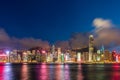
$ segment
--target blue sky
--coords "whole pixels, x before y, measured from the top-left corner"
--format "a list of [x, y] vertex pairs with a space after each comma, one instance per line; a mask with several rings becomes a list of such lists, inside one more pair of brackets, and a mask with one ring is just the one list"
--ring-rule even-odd
[[93, 30], [94, 28], [92, 25], [93, 20], [96, 18], [101, 18], [108, 19], [112, 20], [112, 23], [119, 26], [116, 27], [119, 27], [120, 23], [120, 4], [119, 6], [120, 1], [118, 0], [11, 0], [1, 0], [0, 3], [0, 24], [1, 28], [5, 29], [6, 32], [11, 36], [17, 37], [18, 38], [31, 37], [35, 38], [39, 38], [43, 40], [47, 40], [52, 43], [58, 40], [67, 40], [69, 39], [71, 34], [73, 33], [80, 32], [89, 32]]

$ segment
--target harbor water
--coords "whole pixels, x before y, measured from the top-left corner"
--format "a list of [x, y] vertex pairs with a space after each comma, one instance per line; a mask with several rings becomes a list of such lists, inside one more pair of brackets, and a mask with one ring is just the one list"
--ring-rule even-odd
[[120, 80], [120, 64], [13, 64], [3, 63], [5, 64], [0, 64], [0, 80]]

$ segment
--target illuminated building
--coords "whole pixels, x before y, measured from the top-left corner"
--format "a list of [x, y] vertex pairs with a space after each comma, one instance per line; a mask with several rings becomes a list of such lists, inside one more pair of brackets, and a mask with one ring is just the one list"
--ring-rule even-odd
[[41, 62], [47, 62], [47, 54], [46, 50], [42, 49], [44, 50], [41, 50], [41, 58], [40, 56], [41, 60], [40, 58]]
[[18, 53], [18, 62], [21, 62], [21, 57]]
[[120, 62], [118, 60], [118, 54], [116, 57], [116, 62]]
[[[36, 53], [36, 60], [37, 62], [41, 62], [41, 55], [40, 50], [37, 50]], [[30, 52], [29, 51], [29, 53], [30, 53]]]
[[52, 48], [52, 53], [54, 56], [55, 52], [55, 45], [53, 45]]
[[[72, 50], [76, 52], [76, 56], [76, 58], [78, 54], [77, 53], [82, 53], [80, 54], [81, 58], [81, 61], [84, 62], [88, 62], [89, 60], [89, 47], [85, 47], [78, 49], [74, 50]], [[97, 61], [96, 60], [96, 54], [97, 50], [95, 46], [93, 52], [95, 54], [92, 54], [92, 61]], [[93, 59], [94, 59], [95, 60], [93, 60]]]
[[89, 57], [89, 53], [87, 52], [83, 52], [82, 59], [82, 61], [86, 62], [87, 60], [88, 62]]
[[8, 57], [3, 50], [0, 50], [0, 62], [7, 62], [7, 59]]
[[110, 59], [110, 52], [107, 50], [105, 50], [104, 53], [104, 59], [105, 61], [109, 61]]
[[61, 48], [58, 48], [57, 50], [58, 56], [57, 55], [58, 59], [57, 57], [59, 63], [60, 61], [61, 63]]
[[51, 62], [50, 56], [48, 54], [47, 59], [46, 61], [48, 62]]
[[98, 50], [97, 51], [96, 61], [100, 61], [101, 59], [101, 52], [102, 51]]
[[55, 46], [53, 44], [52, 48], [52, 52], [51, 52], [53, 56], [53, 62], [56, 62], [57, 60], [57, 52], [55, 50]]
[[81, 62], [81, 53], [79, 51], [77, 54], [77, 62]]
[[61, 57], [61, 61], [63, 64], [64, 60], [64, 54], [62, 52]]
[[102, 45], [101, 50], [102, 53], [104, 53], [104, 45]]
[[36, 57], [35, 50], [32, 50], [31, 57], [31, 61], [36, 61]]
[[50, 56], [50, 62], [53, 62], [53, 54], [48, 55]]
[[110, 53], [109, 56], [109, 61], [112, 62], [113, 60], [112, 53]]
[[67, 51], [65, 54], [65, 60], [66, 62], [70, 60], [70, 55]]
[[9, 57], [9, 62], [18, 62], [18, 59], [17, 50], [14, 50], [10, 52]]
[[89, 62], [93, 61], [92, 60], [92, 58], [94, 51], [94, 42], [93, 44], [94, 40], [93, 35], [90, 35], [89, 38]]
[[23, 62], [27, 62], [28, 60], [28, 55], [26, 51], [24, 51], [23, 54]]

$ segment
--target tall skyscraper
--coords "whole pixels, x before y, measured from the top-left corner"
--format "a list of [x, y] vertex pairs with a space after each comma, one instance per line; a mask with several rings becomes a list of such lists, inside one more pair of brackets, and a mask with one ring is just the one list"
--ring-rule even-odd
[[102, 45], [101, 50], [102, 53], [104, 53], [104, 49], [105, 51], [104, 46], [105, 45]]
[[89, 62], [93, 61], [92, 60], [92, 58], [94, 51], [94, 39], [93, 35], [90, 35], [89, 38]]
[[52, 48], [52, 52], [53, 58], [53, 62], [56, 62], [57, 60], [57, 54], [55, 48], [56, 50], [55, 45], [53, 45]]
[[55, 54], [55, 45], [52, 45], [52, 54]]
[[61, 48], [59, 48], [57, 49], [58, 57], [59, 58], [57, 58], [59, 63], [60, 61], [61, 63]]

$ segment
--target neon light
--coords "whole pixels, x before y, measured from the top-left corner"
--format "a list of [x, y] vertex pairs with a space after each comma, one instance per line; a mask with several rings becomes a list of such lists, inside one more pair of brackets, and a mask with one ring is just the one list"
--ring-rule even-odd
[[77, 61], [81, 61], [81, 53], [77, 53]]
[[46, 51], [44, 50], [42, 50], [42, 53], [46, 53]]
[[7, 55], [11, 52], [7, 50], [6, 53]]
[[5, 54], [0, 54], [0, 56], [8, 56]]

